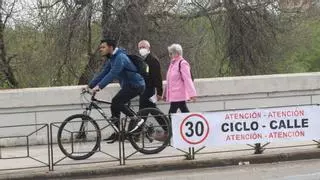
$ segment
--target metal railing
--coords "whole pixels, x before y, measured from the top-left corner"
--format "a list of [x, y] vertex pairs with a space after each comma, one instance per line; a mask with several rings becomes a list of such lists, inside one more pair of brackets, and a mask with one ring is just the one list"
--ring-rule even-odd
[[[113, 155], [109, 152], [105, 151], [101, 144], [100, 145], [98, 149], [95, 153], [100, 153], [98, 154], [104, 155], [104, 159], [95, 160], [91, 161], [79, 161], [81, 160], [73, 161], [76, 163], [69, 163], [71, 162], [64, 163], [62, 162], [68, 158], [67, 156], [61, 153], [60, 148], [56, 151], [54, 150], [55, 146], [57, 149], [57, 143], [53, 140], [53, 136], [54, 136], [58, 135], [53, 133], [54, 128], [59, 129], [59, 128], [62, 123], [63, 122], [56, 122], [50, 124], [50, 149], [51, 165], [51, 169], [49, 170], [53, 171], [55, 166], [75, 165], [88, 164], [107, 163], [118, 162], [121, 166], [122, 164], [122, 159], [120, 149], [121, 145], [121, 141], [119, 141], [119, 148], [118, 155]], [[54, 158], [57, 153], [64, 155], [55, 161]], [[105, 125], [99, 130], [102, 132], [107, 128], [111, 126], [112, 125]], [[104, 120], [96, 120], [96, 122], [107, 122]], [[74, 141], [72, 141], [71, 143], [72, 149], [74, 145]], [[108, 157], [112, 159], [108, 159], [105, 157]]]
[[[0, 171], [46, 167], [52, 172], [56, 166], [66, 166], [84, 164], [109, 163], [115, 163], [121, 165], [126, 165], [128, 161], [146, 160], [155, 159], [182, 158], [189, 160], [193, 160], [202, 155], [225, 153], [231, 153], [243, 151], [251, 151], [255, 154], [261, 154], [267, 150], [287, 148], [304, 147], [312, 146], [319, 147], [320, 142], [316, 140], [313, 140], [314, 143], [299, 145], [280, 146], [270, 147], [270, 143], [262, 144], [257, 143], [252, 145], [248, 144], [247, 148], [243, 148], [228, 150], [206, 151], [207, 147], [196, 148], [180, 149], [175, 148], [169, 144], [169, 146], [163, 152], [171, 152], [168, 154], [162, 152], [154, 155], [144, 155], [140, 153], [126, 144], [126, 140], [124, 137], [124, 131], [125, 125], [121, 123], [122, 130], [121, 128], [122, 136], [120, 133], [118, 144], [114, 144], [107, 147], [101, 144], [95, 153], [100, 154], [99, 159], [91, 157], [87, 160], [79, 161], [71, 160], [66, 156], [62, 154], [54, 138], [57, 134], [56, 131], [60, 126], [62, 122], [57, 122], [49, 124], [34, 124], [10, 126], [6, 126], [0, 127], [0, 130], [4, 129], [30, 127], [35, 127], [35, 130], [24, 135], [8, 136], [4, 136], [0, 137], [0, 140], [4, 139], [19, 138], [25, 139], [26, 155], [24, 155], [13, 157], [3, 157], [1, 151], [6, 148], [0, 145], [0, 164], [1, 160], [20, 159], [30, 159], [36, 162], [40, 163], [40, 165], [13, 168], [8, 168], [0, 169]], [[47, 161], [40, 160], [40, 159], [31, 155], [31, 141], [30, 137], [40, 132], [41, 131], [45, 131], [46, 135], [46, 140], [44, 144], [47, 149]], [[110, 152], [107, 148], [112, 146], [117, 147], [115, 152]], [[110, 125], [103, 125], [100, 129], [102, 132], [107, 129]], [[105, 120], [95, 120], [101, 124], [107, 124]], [[268, 107], [268, 108], [281, 107], [281, 106]], [[251, 109], [255, 109], [253, 108], [246, 108], [246, 110]], [[298, 106], [304, 106], [303, 104]], [[101, 143], [105, 143], [102, 140]]]
[[[34, 126], [35, 130], [32, 131], [23, 135], [2, 136], [1, 135], [0, 140], [7, 139], [25, 139], [25, 143], [20, 143], [19, 148], [26, 147], [25, 152], [26, 150], [25, 155], [6, 157], [3, 156], [3, 152], [6, 148], [7, 149], [12, 147], [7, 147], [3, 145], [0, 145], [0, 162], [4, 160], [23, 159], [30, 159], [35, 162], [42, 164], [40, 165], [34, 165], [22, 167], [17, 167], [0, 169], [0, 171], [11, 170], [26, 169], [35, 168], [39, 168], [48, 167], [50, 171], [51, 164], [50, 159], [50, 151], [49, 132], [49, 128], [48, 124], [27, 124], [25, 125], [20, 125], [4, 126], [0, 127], [0, 131], [2, 131], [2, 129], [10, 130], [11, 129], [19, 128], [23, 128], [25, 129], [29, 127], [33, 128]], [[30, 137], [36, 134], [42, 132], [40, 131], [45, 131], [46, 137], [45, 142], [40, 143], [45, 145], [47, 151], [47, 162], [36, 157], [31, 155], [31, 152]], [[14, 164], [18, 164], [20, 163], [16, 163]]]

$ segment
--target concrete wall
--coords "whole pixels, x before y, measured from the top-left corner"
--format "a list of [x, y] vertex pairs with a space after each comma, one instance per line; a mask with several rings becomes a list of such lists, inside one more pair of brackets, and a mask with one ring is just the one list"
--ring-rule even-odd
[[[235, 109], [289, 105], [310, 104], [315, 104], [320, 103], [320, 73], [304, 73], [300, 74], [288, 74], [257, 76], [235, 77], [204, 79], [197, 79], [195, 82], [199, 98], [197, 102], [188, 104], [190, 109], [195, 112]], [[69, 87], [35, 88], [29, 89], [4, 90], [0, 90], [0, 126], [9, 126], [23, 124], [44, 124], [63, 121], [67, 117], [76, 113], [82, 113], [80, 95], [81, 86], [71, 86]], [[27, 127], [11, 128], [0, 128], [0, 137], [18, 135], [27, 135], [37, 130], [40, 126], [32, 125]], [[111, 85], [101, 92], [98, 97], [105, 100], [110, 100], [120, 88], [116, 85]], [[45, 128], [29, 137], [33, 143], [40, 143], [45, 142], [46, 138], [45, 133]], [[25, 142], [25, 138], [15, 139], [0, 139], [0, 146], [9, 145], [13, 145]], [[168, 112], [168, 105], [162, 102], [158, 105], [164, 112]], [[53, 128], [54, 140], [58, 128]], [[106, 114], [109, 114], [109, 108], [105, 107]], [[92, 115], [98, 118], [97, 112]], [[135, 100], [134, 104], [138, 103]]]

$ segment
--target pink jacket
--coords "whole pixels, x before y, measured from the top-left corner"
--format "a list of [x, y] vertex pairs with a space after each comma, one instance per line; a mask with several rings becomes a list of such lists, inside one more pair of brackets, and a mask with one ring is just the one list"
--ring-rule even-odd
[[[164, 95], [163, 95], [167, 102], [175, 102], [186, 101], [190, 99], [191, 97], [195, 97], [196, 96], [196, 92], [194, 84], [191, 77], [190, 71], [190, 67], [189, 63], [182, 57], [180, 56], [173, 59], [172, 60], [168, 70], [166, 78], [167, 82], [164, 92]], [[179, 69], [179, 64], [181, 60], [181, 68], [179, 72]]]

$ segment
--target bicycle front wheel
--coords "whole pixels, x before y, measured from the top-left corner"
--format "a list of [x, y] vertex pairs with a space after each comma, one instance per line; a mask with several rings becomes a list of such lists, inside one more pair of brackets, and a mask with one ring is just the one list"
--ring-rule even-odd
[[58, 145], [63, 154], [72, 159], [77, 160], [81, 160], [86, 159], [93, 155], [97, 150], [100, 147], [101, 135], [100, 129], [98, 125], [90, 116], [82, 114], [76, 114], [78, 115], [73, 115], [67, 118], [61, 125], [58, 130], [57, 139]]

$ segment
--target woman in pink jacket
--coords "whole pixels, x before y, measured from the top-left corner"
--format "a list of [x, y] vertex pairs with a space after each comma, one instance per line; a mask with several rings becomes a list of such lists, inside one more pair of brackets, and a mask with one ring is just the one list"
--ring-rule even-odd
[[189, 63], [182, 57], [183, 51], [181, 45], [177, 44], [173, 44], [168, 47], [169, 54], [171, 61], [167, 74], [166, 78], [167, 82], [163, 96], [163, 99], [168, 102], [170, 102], [170, 107], [169, 114], [176, 113], [179, 108], [182, 113], [189, 112], [186, 101], [195, 101], [196, 97], [196, 92], [194, 84], [192, 78]]

